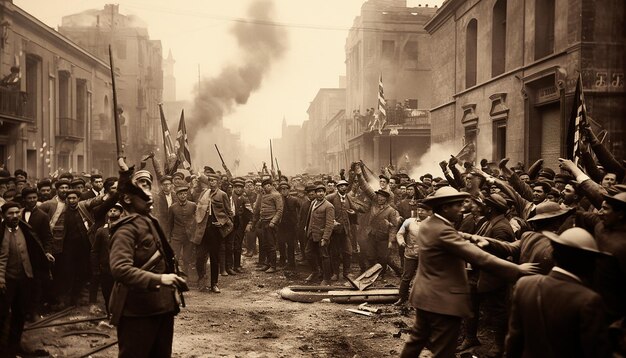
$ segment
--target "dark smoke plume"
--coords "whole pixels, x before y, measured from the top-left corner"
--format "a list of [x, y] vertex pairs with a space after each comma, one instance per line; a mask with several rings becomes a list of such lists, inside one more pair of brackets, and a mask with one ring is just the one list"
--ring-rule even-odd
[[[223, 68], [220, 74], [215, 77], [200, 81], [199, 90], [194, 100], [193, 120], [188, 124], [189, 130], [189, 135], [192, 141], [204, 129], [209, 129], [222, 126], [222, 120], [223, 116], [232, 112], [236, 106], [246, 104], [251, 94], [260, 88], [264, 77], [276, 60], [280, 59], [287, 49], [287, 33], [282, 27], [244, 22], [238, 22], [230, 29], [238, 43], [240, 51], [238, 63]], [[253, 2], [248, 9], [247, 17], [255, 20], [268, 21], [272, 20], [274, 5], [271, 0], [259, 0]], [[202, 138], [203, 142], [208, 138]]]

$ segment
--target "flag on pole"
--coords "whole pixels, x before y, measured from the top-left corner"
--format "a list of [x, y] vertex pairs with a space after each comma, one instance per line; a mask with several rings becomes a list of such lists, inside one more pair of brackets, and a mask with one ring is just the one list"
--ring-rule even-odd
[[379, 118], [377, 118], [379, 125], [379, 132], [380, 134], [385, 126], [386, 122], [386, 101], [384, 95], [384, 91], [382, 73], [381, 73], [379, 78], [378, 93], [378, 112], [377, 114]]
[[163, 134], [163, 140], [164, 144], [166, 164], [168, 159], [172, 154], [176, 154], [170, 133], [168, 127], [163, 110], [162, 105], [163, 104], [159, 104], [161, 122]]
[[188, 139], [184, 117], [184, 110], [182, 110], [176, 138], [175, 148], [179, 162], [182, 163], [183, 168], [189, 170], [191, 166], [190, 148], [188, 143]]
[[577, 166], [581, 154], [580, 149], [580, 141], [582, 140], [581, 129], [588, 125], [587, 115], [583, 92], [582, 77], [580, 73], [579, 75], [576, 86], [573, 106], [569, 121], [567, 136], [567, 153], [568, 159], [571, 159]]

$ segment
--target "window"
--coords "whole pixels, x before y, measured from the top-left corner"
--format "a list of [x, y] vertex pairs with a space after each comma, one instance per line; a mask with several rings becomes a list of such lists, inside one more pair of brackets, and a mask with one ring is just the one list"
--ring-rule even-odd
[[59, 91], [58, 95], [59, 105], [59, 118], [70, 118], [71, 114], [71, 110], [70, 103], [71, 100], [70, 95], [70, 77], [69, 72], [65, 71], [59, 71], [58, 74]]
[[467, 26], [466, 33], [466, 69], [465, 73], [466, 77], [466, 88], [476, 85], [477, 75], [477, 19], [471, 19]]
[[405, 46], [404, 49], [404, 57], [406, 60], [418, 62], [418, 45], [417, 41], [408, 41]]
[[24, 114], [26, 117], [36, 119], [38, 112], [38, 104], [41, 98], [40, 94], [39, 79], [40, 68], [41, 62], [39, 58], [31, 55], [26, 55], [26, 86], [27, 100]]
[[501, 121], [497, 121], [493, 123], [493, 130], [494, 150], [493, 157], [494, 161], [498, 161], [506, 157], [506, 131], [507, 133], [506, 126], [506, 121], [502, 120]]
[[494, 6], [493, 10], [492, 25], [492, 77], [494, 77], [505, 72], [506, 52], [506, 34], [507, 30], [506, 26], [507, 0], [498, 0]]
[[86, 80], [82, 79], [76, 79], [76, 119], [79, 121], [85, 121], [87, 117], [87, 89]]
[[476, 123], [465, 127], [464, 145], [466, 145], [470, 143], [473, 143], [474, 147], [474, 152], [478, 151], [477, 150], [477, 141], [478, 129]]
[[554, 52], [555, 29], [555, 0], [535, 0], [535, 61], [551, 54]]
[[126, 40], [119, 40], [115, 42], [115, 47], [117, 58], [122, 59], [126, 59], [127, 57], [127, 47]]
[[382, 43], [382, 56], [384, 60], [392, 60], [394, 56], [395, 50], [395, 42], [393, 41], [387, 40], [383, 40]]

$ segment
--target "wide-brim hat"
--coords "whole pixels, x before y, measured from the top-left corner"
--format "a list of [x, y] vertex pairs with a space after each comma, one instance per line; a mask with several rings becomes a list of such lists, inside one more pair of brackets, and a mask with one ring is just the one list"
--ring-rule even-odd
[[423, 200], [423, 203], [433, 208], [441, 205], [456, 202], [462, 201], [471, 196], [469, 193], [464, 192], [460, 192], [454, 188], [449, 186], [441, 188], [437, 190], [431, 195], [427, 197]]
[[543, 202], [537, 205], [535, 209], [535, 215], [527, 220], [527, 222], [530, 222], [542, 220], [549, 219], [561, 216], [566, 214], [573, 210], [573, 208], [563, 207], [557, 203], [550, 201], [546, 201], [548, 202]]
[[596, 254], [605, 255], [610, 255], [610, 253], [602, 252], [598, 247], [595, 238], [587, 231], [579, 227], [574, 227], [564, 231], [564, 232], [559, 235], [555, 233], [547, 231], [542, 231], [542, 234], [549, 238], [552, 241], [564, 246]]
[[446, 180], [441, 180], [437, 182], [434, 185], [435, 188], [439, 188], [444, 187], [449, 185], [449, 182]]
[[606, 201], [614, 208], [615, 208], [621, 211], [626, 209], [626, 192], [620, 192], [614, 195], [608, 195], [604, 194], [603, 196], [605, 200]]

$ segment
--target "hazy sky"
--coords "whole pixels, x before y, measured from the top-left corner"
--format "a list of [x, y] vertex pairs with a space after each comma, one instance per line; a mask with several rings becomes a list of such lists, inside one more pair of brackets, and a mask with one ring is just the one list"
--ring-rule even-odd
[[[275, 63], [258, 91], [251, 96], [247, 104], [239, 107], [223, 121], [225, 125], [241, 135], [242, 142], [265, 147], [268, 138], [279, 136], [283, 116], [291, 124], [298, 124], [307, 119], [306, 109], [320, 87], [338, 87], [338, 77], [345, 74], [345, 56], [344, 47], [348, 29], [359, 14], [363, 0], [275, 0], [275, 21], [286, 24], [289, 47], [281, 60]], [[232, 18], [246, 18], [246, 10], [251, 0], [183, 0], [179, 1], [163, 0], [118, 0], [121, 14], [134, 14], [143, 19], [148, 26], [150, 38], [162, 40], [164, 57], [171, 50], [176, 61], [175, 68], [178, 99], [192, 100], [194, 87], [198, 80], [198, 63], [203, 77], [217, 76], [223, 66], [237, 60], [238, 52], [237, 45], [229, 31], [233, 24]], [[102, 9], [107, 2], [99, 0], [13, 0], [16, 4], [54, 28], [61, 24], [62, 16], [80, 12], [87, 9]], [[409, 1], [409, 5], [425, 4], [440, 5], [442, 1]]]

